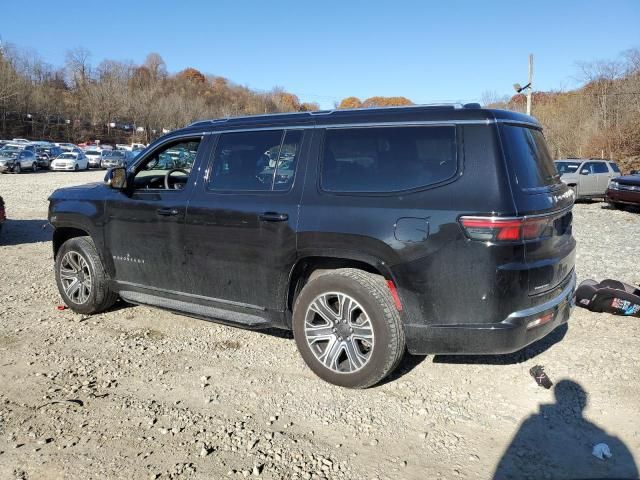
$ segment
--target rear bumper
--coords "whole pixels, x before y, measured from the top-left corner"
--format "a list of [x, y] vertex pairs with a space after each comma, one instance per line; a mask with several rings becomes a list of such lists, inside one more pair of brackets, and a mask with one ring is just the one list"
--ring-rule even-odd
[[634, 205], [640, 205], [640, 190], [637, 191], [613, 190], [608, 189], [606, 193], [606, 201], [610, 203], [620, 203]]
[[[576, 277], [573, 271], [569, 281], [559, 295], [544, 303], [524, 310], [514, 312], [501, 322], [484, 324], [420, 325], [405, 325], [408, 351], [413, 354], [502, 354], [515, 352], [542, 338], [559, 326], [567, 322], [574, 307], [573, 296], [576, 284]], [[551, 320], [539, 326], [527, 329], [528, 323], [547, 314], [551, 314]]]

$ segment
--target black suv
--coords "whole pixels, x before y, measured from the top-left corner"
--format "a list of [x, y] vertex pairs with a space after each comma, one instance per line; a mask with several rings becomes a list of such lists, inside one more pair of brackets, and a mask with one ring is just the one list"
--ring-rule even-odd
[[380, 381], [393, 370], [405, 353], [473, 354], [513, 352], [542, 337], [567, 320], [573, 304], [575, 243], [572, 233], [573, 193], [560, 181], [536, 119], [512, 112], [483, 109], [477, 105], [433, 106], [312, 112], [202, 121], [166, 135], [148, 147], [130, 166], [108, 170], [104, 183], [60, 189], [50, 197], [49, 219], [55, 228], [53, 240], [57, 284], [64, 300], [73, 311], [89, 314], [107, 309], [120, 297], [130, 303], [151, 305], [244, 328], [291, 328], [302, 357], [315, 374], [332, 383], [350, 387], [368, 387]]

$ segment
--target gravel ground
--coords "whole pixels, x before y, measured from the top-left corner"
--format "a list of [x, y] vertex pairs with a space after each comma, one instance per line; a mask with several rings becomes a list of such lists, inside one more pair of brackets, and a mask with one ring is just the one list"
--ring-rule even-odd
[[[637, 476], [632, 457], [640, 461], [640, 352], [640, 320], [575, 310], [568, 329], [559, 329], [542, 341], [514, 355], [471, 357], [407, 357], [396, 374], [381, 386], [363, 391], [346, 390], [323, 383], [304, 366], [289, 335], [275, 332], [255, 333], [146, 308], [120, 305], [109, 312], [87, 318], [55, 308], [60, 302], [53, 276], [50, 228], [46, 226], [47, 196], [57, 187], [102, 179], [103, 172], [45, 173], [0, 176], [0, 194], [5, 198], [9, 218], [0, 240], [0, 478], [284, 478], [313, 479], [537, 478], [630, 478]], [[640, 284], [640, 214], [613, 210], [598, 202], [575, 206], [575, 235], [579, 243], [577, 267], [578, 279], [611, 277]], [[527, 371], [536, 364], [543, 364], [556, 387], [548, 391], [537, 386]], [[614, 456], [605, 462], [590, 455], [594, 443], [608, 443]]]

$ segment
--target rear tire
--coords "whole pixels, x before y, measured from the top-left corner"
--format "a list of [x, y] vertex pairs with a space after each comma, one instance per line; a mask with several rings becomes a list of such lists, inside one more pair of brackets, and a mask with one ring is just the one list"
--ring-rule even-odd
[[76, 163], [74, 167], [74, 171], [77, 172], [79, 171], [79, 165]]
[[65, 303], [74, 312], [82, 314], [91, 314], [98, 313], [107, 309], [113, 305], [119, 296], [109, 288], [109, 279], [98, 255], [93, 240], [87, 236], [71, 238], [61, 246], [57, 254], [55, 264], [55, 276], [59, 292]]
[[327, 382], [349, 388], [366, 388], [378, 383], [395, 369], [405, 353], [405, 339], [400, 316], [383, 277], [355, 269], [345, 268], [322, 273], [308, 282], [297, 297], [293, 312], [293, 332], [298, 349], [304, 361], [314, 373]]
[[613, 208], [617, 210], [621, 210], [625, 208], [624, 207], [622, 204], [615, 202], [609, 202], [609, 203]]
[[21, 164], [19, 162], [15, 163], [13, 170], [15, 172], [13, 173], [20, 174], [22, 170], [21, 169]]
[[38, 171], [38, 167], [37, 162], [34, 162], [32, 165], [32, 169], [34, 173]]

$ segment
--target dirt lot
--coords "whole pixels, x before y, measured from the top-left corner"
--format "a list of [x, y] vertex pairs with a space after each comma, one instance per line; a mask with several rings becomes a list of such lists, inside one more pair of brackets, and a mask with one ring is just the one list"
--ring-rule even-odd
[[[633, 478], [638, 475], [633, 458], [640, 462], [640, 320], [574, 311], [569, 327], [516, 354], [498, 357], [407, 357], [398, 372], [383, 385], [364, 391], [350, 391], [323, 383], [304, 366], [289, 335], [275, 332], [253, 333], [148, 308], [121, 305], [109, 312], [88, 318], [55, 308], [60, 302], [54, 280], [49, 229], [46, 225], [47, 195], [57, 187], [102, 179], [102, 172], [0, 175], [0, 193], [6, 202], [9, 219], [0, 238], [0, 479], [73, 478], [379, 478]], [[575, 235], [579, 242], [578, 279], [611, 277], [640, 284], [640, 214], [609, 209], [602, 203], [583, 203], [575, 206]], [[537, 386], [527, 371], [536, 364], [543, 364], [556, 387], [547, 391]], [[594, 443], [608, 443], [614, 457], [604, 462], [590, 455]]]

